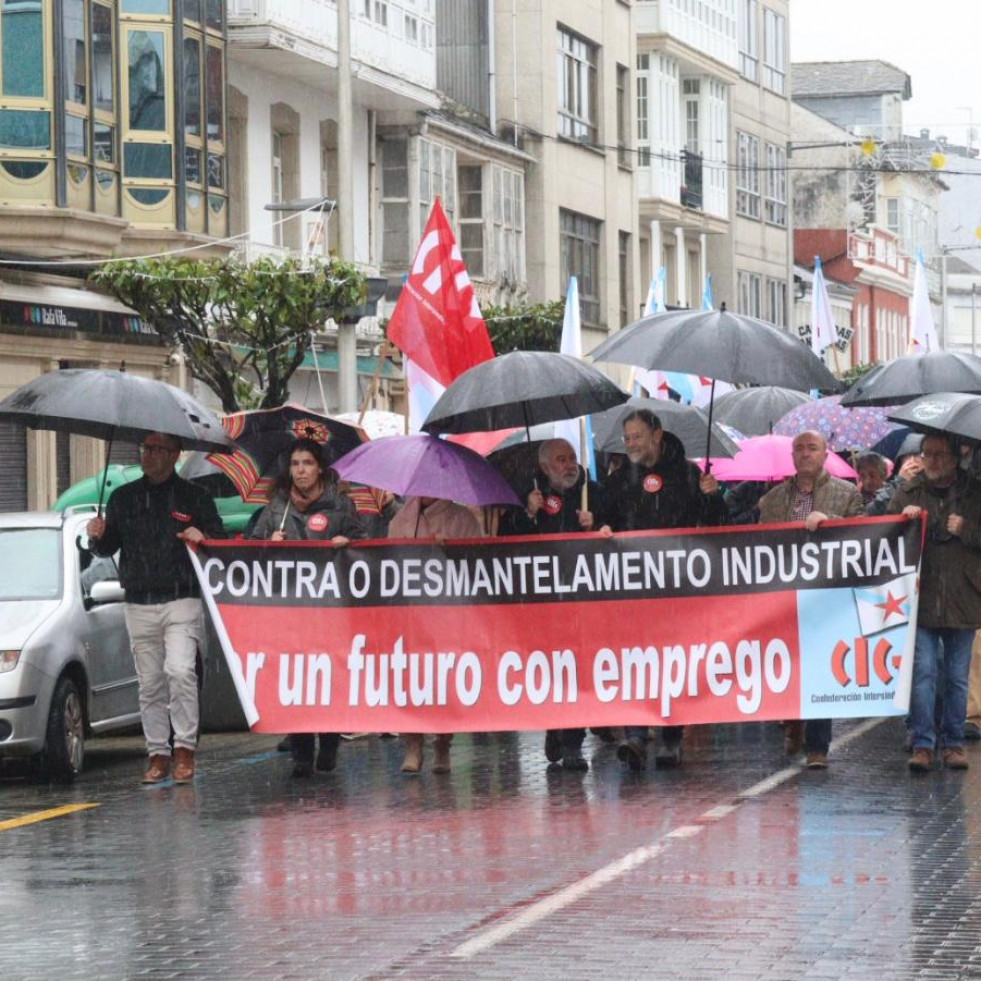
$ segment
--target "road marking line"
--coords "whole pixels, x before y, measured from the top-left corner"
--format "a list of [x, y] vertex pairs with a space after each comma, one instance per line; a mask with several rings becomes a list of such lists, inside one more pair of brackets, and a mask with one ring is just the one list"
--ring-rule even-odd
[[[524, 909], [495, 926], [462, 943], [448, 954], [453, 958], [468, 959], [508, 939], [558, 911], [571, 905], [590, 893], [613, 882], [665, 852], [673, 840], [689, 838], [705, 829], [697, 825], [683, 825], [664, 834], [661, 839], [633, 851], [593, 873]], [[755, 798], [779, 786], [802, 772], [804, 764], [800, 763], [785, 768], [734, 796], [734, 803], [716, 805], [699, 816], [696, 821], [717, 820], [737, 810], [741, 802]], [[831, 743], [831, 750], [839, 750], [885, 721], [886, 717], [868, 720], [856, 726]]]
[[99, 803], [87, 803], [83, 804], [66, 805], [56, 808], [33, 813], [21, 817], [0, 822], [0, 831], [12, 829], [64, 816], [81, 811], [99, 807]]

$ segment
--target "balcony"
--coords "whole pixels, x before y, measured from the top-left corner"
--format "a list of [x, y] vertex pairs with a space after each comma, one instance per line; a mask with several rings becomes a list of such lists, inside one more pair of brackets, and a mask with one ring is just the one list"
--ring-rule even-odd
[[648, 35], [664, 35], [713, 60], [738, 70], [738, 42], [735, 6], [730, 0], [704, 0], [698, 3], [686, 3], [681, 0], [637, 0], [635, 22], [638, 39]]
[[[383, 0], [375, 0], [368, 6], [361, 0], [351, 0], [351, 52], [355, 98], [364, 106], [385, 110], [437, 108], [434, 16], [414, 4]], [[228, 0], [229, 58], [324, 88], [323, 65], [335, 69], [338, 63], [337, 36], [337, 8], [335, 0]], [[326, 78], [326, 88], [332, 89], [337, 79]]]
[[684, 150], [682, 154], [683, 168], [683, 182], [680, 189], [680, 201], [683, 207], [699, 210], [703, 208], [703, 155]]

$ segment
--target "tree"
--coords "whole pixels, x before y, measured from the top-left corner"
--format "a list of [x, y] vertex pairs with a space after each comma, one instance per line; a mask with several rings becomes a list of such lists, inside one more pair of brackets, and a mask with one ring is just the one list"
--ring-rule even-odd
[[216, 393], [225, 412], [275, 407], [287, 401], [289, 379], [302, 363], [310, 347], [312, 333], [322, 330], [328, 319], [341, 320], [344, 311], [360, 305], [366, 296], [366, 279], [352, 264], [311, 258], [259, 259], [247, 265], [235, 257], [200, 259], [175, 257], [107, 263], [91, 276], [93, 282], [108, 290], [142, 317], [170, 345], [181, 348], [191, 374]]
[[560, 347], [565, 303], [561, 300], [529, 306], [513, 307], [488, 307], [483, 312], [495, 353], [502, 354], [517, 350], [558, 352]]

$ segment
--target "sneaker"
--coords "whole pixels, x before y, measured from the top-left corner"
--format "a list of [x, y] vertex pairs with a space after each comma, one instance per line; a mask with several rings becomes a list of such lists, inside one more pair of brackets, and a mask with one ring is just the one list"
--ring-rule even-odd
[[981, 740], [981, 725], [975, 722], [970, 721], [965, 723], [963, 736], [965, 740], [972, 741], [977, 741]]
[[963, 747], [953, 747], [944, 750], [942, 756], [943, 762], [946, 768], [958, 770], [966, 770], [970, 767]]
[[562, 756], [561, 764], [564, 770], [575, 772], [586, 772], [589, 768], [589, 764], [579, 751], [571, 751]]
[[813, 751], [806, 754], [806, 768], [812, 770], [820, 770], [827, 769], [829, 765], [826, 753]]
[[544, 750], [546, 758], [549, 762], [559, 762], [563, 757], [561, 730], [547, 730], [545, 738]]
[[784, 722], [784, 751], [787, 756], [794, 757], [800, 754], [804, 748], [805, 732], [805, 722], [798, 720]]
[[142, 778], [143, 784], [157, 784], [169, 778], [170, 772], [171, 761], [169, 756], [162, 754], [155, 754], [150, 756], [148, 767]]
[[907, 765], [911, 771], [918, 772], [929, 772], [933, 767], [934, 758], [931, 750], [924, 747], [920, 747], [913, 750]]
[[186, 784], [193, 781], [195, 773], [195, 765], [194, 750], [183, 747], [177, 747], [174, 751], [174, 760], [173, 779], [176, 784]]
[[646, 743], [638, 738], [632, 737], [619, 744], [617, 751], [617, 756], [620, 761], [627, 763], [632, 771], [637, 772], [643, 771], [646, 767], [647, 750]]

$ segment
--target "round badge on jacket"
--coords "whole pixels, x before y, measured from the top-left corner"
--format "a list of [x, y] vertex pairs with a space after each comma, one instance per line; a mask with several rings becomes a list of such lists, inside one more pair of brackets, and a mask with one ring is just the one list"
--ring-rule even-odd
[[646, 492], [652, 494], [657, 493], [663, 488], [663, 479], [657, 474], [650, 474], [643, 480], [643, 488]]
[[308, 530], [318, 533], [326, 531], [328, 527], [328, 516], [322, 513], [315, 513], [307, 520], [307, 526]]
[[545, 498], [543, 506], [546, 513], [553, 516], [557, 514], [562, 510], [563, 504], [562, 499], [555, 495], [550, 495]]

